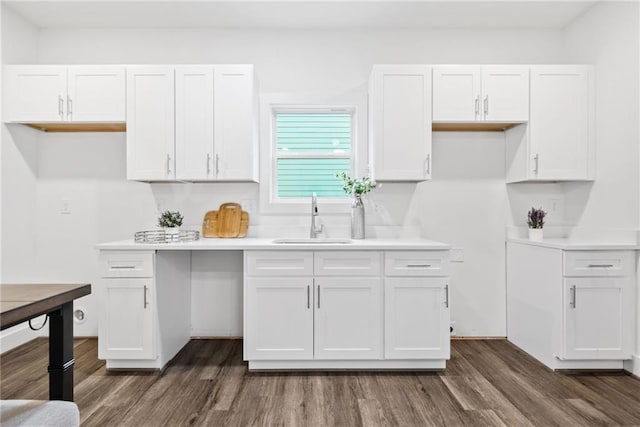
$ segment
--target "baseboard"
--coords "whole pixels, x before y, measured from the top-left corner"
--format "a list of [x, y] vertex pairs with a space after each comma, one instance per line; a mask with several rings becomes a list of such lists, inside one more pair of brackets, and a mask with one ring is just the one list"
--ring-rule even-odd
[[640, 355], [633, 355], [631, 360], [625, 361], [624, 362], [624, 370], [630, 373], [636, 377], [640, 377]]
[[0, 333], [0, 354], [9, 351], [38, 337], [41, 336], [40, 332], [31, 330], [26, 323], [5, 330]]

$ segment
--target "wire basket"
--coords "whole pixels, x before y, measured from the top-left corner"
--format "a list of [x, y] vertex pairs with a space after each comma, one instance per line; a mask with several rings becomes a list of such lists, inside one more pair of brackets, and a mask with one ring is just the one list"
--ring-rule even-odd
[[196, 241], [200, 238], [200, 231], [186, 230], [172, 231], [168, 232], [162, 228], [158, 230], [140, 231], [135, 233], [134, 238], [135, 243], [178, 243]]

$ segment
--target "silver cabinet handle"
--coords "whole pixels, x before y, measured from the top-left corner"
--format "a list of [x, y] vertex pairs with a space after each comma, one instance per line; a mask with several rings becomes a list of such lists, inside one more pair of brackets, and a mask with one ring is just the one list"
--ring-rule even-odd
[[430, 174], [430, 153], [428, 153], [426, 159], [426, 174]]
[[147, 296], [148, 287], [145, 284], [144, 287], [144, 308], [146, 309], [148, 305]]
[[219, 154], [216, 154], [215, 159], [215, 172], [216, 178], [219, 174]]
[[477, 120], [477, 116], [479, 115], [479, 94], [475, 99], [475, 117]]
[[110, 269], [118, 269], [127, 270], [131, 270], [137, 268], [134, 266], [110, 266]]
[[59, 114], [61, 117], [62, 120], [64, 114], [63, 111], [63, 105], [64, 101], [62, 95], [59, 95], [58, 98], [58, 106]]
[[449, 284], [445, 285], [445, 305], [448, 309], [449, 308]]
[[170, 175], [171, 173], [171, 155], [169, 154], [167, 154], [166, 163], [166, 169], [167, 175]]
[[588, 268], [611, 268], [615, 266], [612, 264], [588, 264]]
[[574, 309], [576, 308], [576, 285], [573, 285], [570, 290], [571, 292], [570, 307]]
[[310, 309], [310, 285], [307, 285], [307, 309]]
[[69, 97], [67, 97], [67, 115], [69, 119], [71, 118], [72, 114], [72, 99]]
[[536, 174], [539, 172], [539, 155], [537, 152], [535, 156], [534, 155], [534, 160], [535, 164], [534, 171]]
[[489, 100], [488, 95], [486, 95], [484, 99], [484, 113], [485, 119], [487, 115], [488, 117], [489, 111], [488, 106]]
[[320, 289], [320, 285], [318, 285], [317, 288], [318, 301], [317, 302], [317, 307], [319, 310], [321, 306], [320, 303], [320, 293], [321, 293]]
[[428, 268], [432, 266], [429, 264], [407, 264], [406, 267], [409, 268]]
[[209, 176], [211, 172], [211, 154], [209, 153], [207, 153], [206, 168], [206, 172], [207, 176]]

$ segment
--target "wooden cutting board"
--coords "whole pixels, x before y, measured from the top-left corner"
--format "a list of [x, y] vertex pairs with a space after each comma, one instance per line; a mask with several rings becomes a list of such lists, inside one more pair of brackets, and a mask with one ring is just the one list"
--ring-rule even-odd
[[[236, 203], [225, 203], [220, 206], [219, 210], [215, 211], [210, 211], [205, 214], [202, 227], [202, 233], [203, 237], [227, 237], [231, 238], [240, 237], [244, 237], [248, 234], [249, 216], [246, 211], [242, 211], [240, 205]], [[240, 210], [239, 228], [238, 226], [237, 211]]]

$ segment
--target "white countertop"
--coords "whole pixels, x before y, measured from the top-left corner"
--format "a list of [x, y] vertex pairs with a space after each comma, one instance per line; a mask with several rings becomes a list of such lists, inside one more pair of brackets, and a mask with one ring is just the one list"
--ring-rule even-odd
[[576, 241], [565, 238], [546, 238], [541, 241], [533, 241], [526, 238], [508, 238], [507, 241], [511, 242], [558, 249], [569, 250], [639, 250], [640, 246], [636, 244], [621, 242], [598, 242]]
[[348, 243], [300, 243], [290, 244], [274, 243], [274, 238], [202, 238], [198, 241], [179, 243], [155, 243], [151, 244], [141, 243], [135, 243], [133, 239], [99, 244], [95, 246], [101, 250], [287, 250], [291, 251], [300, 250], [420, 250], [448, 250], [452, 247], [445, 243], [424, 239], [410, 239], [396, 238], [352, 240]]

